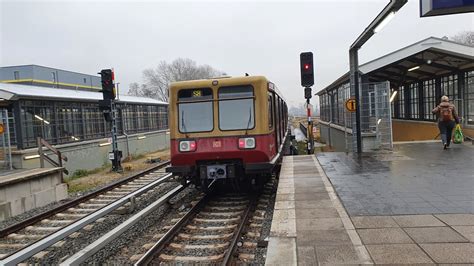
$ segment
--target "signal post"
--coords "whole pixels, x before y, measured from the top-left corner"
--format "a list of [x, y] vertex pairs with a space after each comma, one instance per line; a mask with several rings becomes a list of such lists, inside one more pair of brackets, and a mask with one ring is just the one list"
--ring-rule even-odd
[[313, 56], [312, 52], [304, 52], [300, 54], [300, 57], [301, 85], [304, 87], [304, 92], [306, 101], [307, 111], [307, 139], [308, 137], [307, 146], [307, 154], [311, 154], [314, 152], [313, 127], [313, 122], [311, 119], [312, 112], [310, 102], [311, 97], [312, 99], [312, 88], [310, 87], [314, 85], [314, 75], [313, 60]]
[[103, 112], [104, 118], [106, 121], [111, 123], [112, 147], [112, 151], [109, 155], [109, 158], [112, 162], [112, 171], [117, 172], [122, 172], [121, 160], [122, 156], [122, 152], [118, 149], [116, 120], [117, 114], [115, 99], [116, 97], [116, 93], [114, 79], [114, 73], [112, 69], [104, 69], [99, 72], [101, 76], [103, 99], [99, 101], [99, 107]]

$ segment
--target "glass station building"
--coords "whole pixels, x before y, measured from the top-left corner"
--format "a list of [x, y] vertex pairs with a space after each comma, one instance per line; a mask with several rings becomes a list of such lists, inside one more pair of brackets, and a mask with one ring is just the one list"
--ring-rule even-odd
[[[26, 66], [4, 67], [0, 68], [0, 109], [7, 110], [9, 120], [10, 140], [15, 168], [31, 168], [25, 164], [25, 158], [36, 157], [28, 155], [37, 153], [37, 138], [40, 137], [61, 150], [70, 151], [69, 157], [74, 157], [75, 151], [89, 149], [90, 156], [100, 163], [91, 163], [97, 167], [103, 164], [108, 152], [111, 133], [110, 124], [104, 121], [104, 117], [98, 106], [98, 101], [102, 99], [102, 95], [100, 91], [100, 77], [33, 65]], [[167, 103], [148, 98], [120, 95], [117, 102], [118, 116], [117, 125], [119, 136], [119, 148], [124, 152], [124, 156], [144, 153], [167, 147], [168, 111]], [[85, 166], [76, 160], [77, 168]]]
[[[436, 117], [431, 112], [434, 107], [439, 104], [441, 96], [447, 95], [456, 107], [459, 115], [462, 119], [463, 132], [468, 136], [474, 137], [474, 47], [434, 37], [430, 37], [359, 66], [362, 84], [368, 84], [388, 81], [391, 93], [390, 102], [392, 122], [392, 136], [394, 141], [432, 140], [437, 139], [439, 134], [436, 122]], [[315, 94], [319, 96], [321, 117], [320, 127], [322, 140], [327, 142], [331, 137], [333, 142], [344, 142], [344, 133], [352, 134], [350, 115], [345, 114], [344, 102], [350, 97], [349, 72]], [[336, 147], [336, 150], [343, 150], [343, 147]]]

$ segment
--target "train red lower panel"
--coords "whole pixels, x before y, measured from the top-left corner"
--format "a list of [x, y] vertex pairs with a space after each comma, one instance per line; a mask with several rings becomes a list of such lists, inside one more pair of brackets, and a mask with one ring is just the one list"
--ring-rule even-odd
[[[228, 172], [237, 171], [240, 167], [245, 174], [254, 173], [260, 173], [271, 172], [274, 165], [274, 159], [278, 152], [278, 148], [275, 143], [275, 134], [269, 134], [270, 135], [248, 136], [218, 137], [191, 139], [196, 141], [196, 150], [189, 152], [179, 152], [179, 143], [182, 140], [171, 140], [171, 166], [166, 170], [182, 176], [189, 176], [204, 175], [204, 171], [201, 166], [218, 165], [231, 165], [235, 168], [230, 168]], [[239, 149], [239, 138], [249, 138], [255, 138], [255, 148], [249, 149]]]

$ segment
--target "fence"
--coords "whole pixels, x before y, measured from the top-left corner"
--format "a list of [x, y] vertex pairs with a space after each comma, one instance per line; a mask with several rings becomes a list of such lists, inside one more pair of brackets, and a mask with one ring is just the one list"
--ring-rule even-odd
[[[392, 125], [391, 111], [390, 98], [391, 94], [390, 89], [389, 82], [382, 82], [378, 83], [362, 83], [360, 87], [361, 89], [360, 106], [361, 122], [360, 126], [362, 137], [367, 140], [362, 142], [371, 146], [367, 149], [387, 149], [391, 150], [393, 148]], [[346, 133], [346, 150], [352, 150], [353, 145], [355, 145], [356, 133], [352, 134], [352, 136]], [[351, 117], [348, 112], [344, 112], [344, 119], [346, 127], [351, 126]], [[373, 139], [373, 141], [368, 141], [369, 139]]]

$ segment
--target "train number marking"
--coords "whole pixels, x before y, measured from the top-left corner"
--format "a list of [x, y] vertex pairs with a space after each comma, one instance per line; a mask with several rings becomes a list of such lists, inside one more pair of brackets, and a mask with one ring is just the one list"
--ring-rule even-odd
[[213, 148], [220, 148], [221, 146], [221, 141], [213, 141]]

